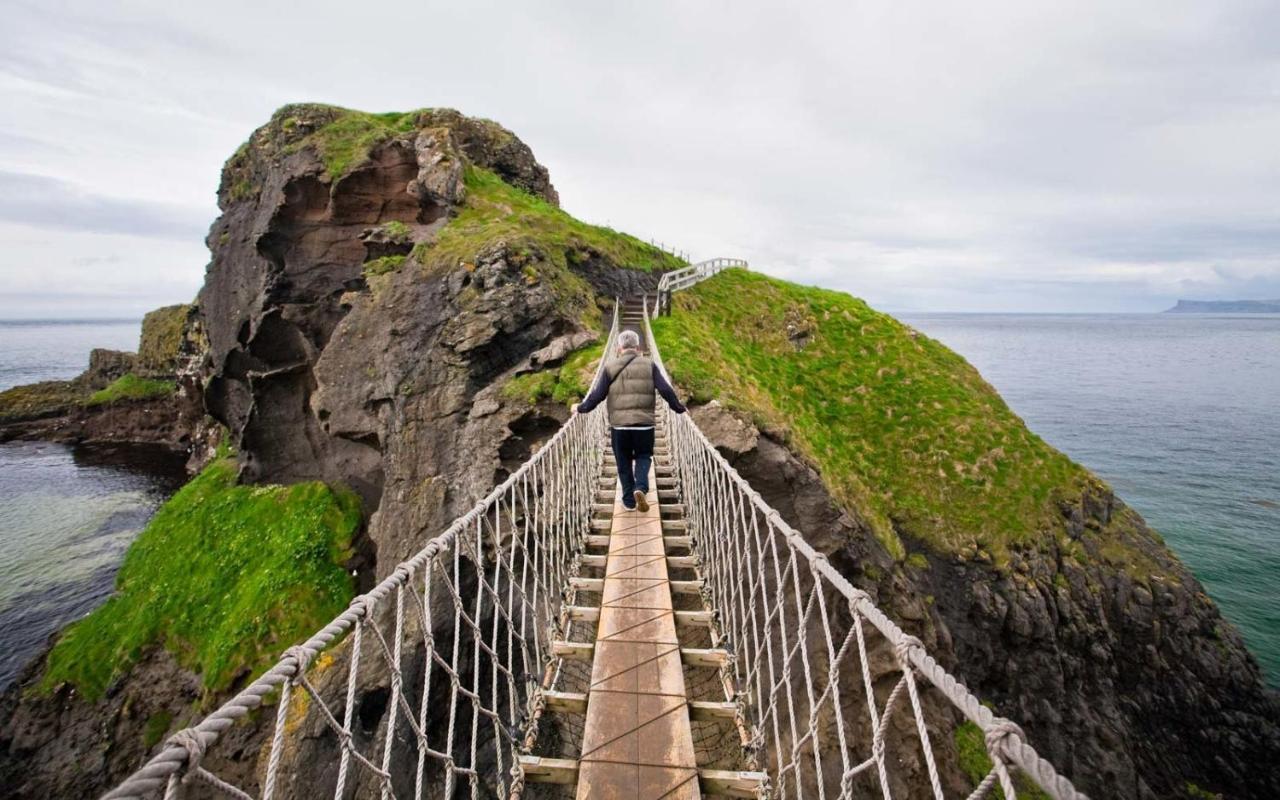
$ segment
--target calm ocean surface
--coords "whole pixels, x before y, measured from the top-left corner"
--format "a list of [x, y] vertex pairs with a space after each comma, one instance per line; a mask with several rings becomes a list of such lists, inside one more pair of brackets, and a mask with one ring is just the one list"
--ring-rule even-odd
[[[184, 481], [183, 459], [151, 447], [77, 447], [35, 442], [0, 443], [0, 547], [6, 556], [0, 560], [0, 688], [7, 685], [59, 627], [87, 613], [107, 597], [125, 549], [157, 508]], [[136, 350], [139, 322], [0, 322], [0, 390], [17, 384], [74, 377], [86, 367], [90, 348]]]
[[1280, 442], [1280, 315], [1010, 315], [906, 314], [900, 318], [967, 357], [1037, 434], [1107, 480], [1124, 500], [1142, 514], [1205, 585], [1226, 616], [1240, 628], [1272, 685], [1280, 685]]
[[[1280, 682], [1280, 614], [1276, 602], [1280, 560], [1280, 316], [1066, 315], [902, 315], [902, 319], [960, 352], [975, 365], [1037, 433], [1104, 478], [1163, 535], [1240, 628], [1274, 684]], [[154, 510], [182, 481], [180, 459], [162, 458], [153, 450], [66, 447], [41, 443], [0, 444], [0, 542], [7, 557], [0, 561], [0, 686], [5, 685], [57, 627], [84, 614], [107, 596], [124, 550]], [[139, 325], [135, 322], [0, 323], [0, 388], [38, 380], [73, 377], [85, 367], [90, 347], [135, 350]]]

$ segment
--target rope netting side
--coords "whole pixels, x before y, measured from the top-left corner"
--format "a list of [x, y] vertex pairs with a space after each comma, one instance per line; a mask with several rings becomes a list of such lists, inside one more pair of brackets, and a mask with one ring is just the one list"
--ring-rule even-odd
[[[550, 642], [562, 633], [569, 582], [585, 544], [607, 429], [605, 415], [575, 415], [521, 467], [492, 492], [306, 642], [289, 648], [271, 669], [197, 724], [174, 735], [144, 766], [103, 797], [108, 798], [178, 798], [192, 782], [234, 798], [394, 797], [451, 797], [464, 787], [469, 797], [518, 795], [525, 780], [518, 759], [535, 741], [543, 690], [557, 685], [563, 661], [551, 655]], [[208, 767], [226, 731], [268, 701], [276, 702], [267, 755], [249, 778], [222, 759], [224, 776]], [[617, 307], [604, 352], [611, 352], [618, 329]], [[294, 777], [305, 770], [307, 785], [295, 785]]]
[[[722, 644], [733, 656], [724, 669], [753, 735], [749, 756], [770, 775], [772, 796], [834, 798], [927, 795], [943, 800], [943, 788], [931, 738], [950, 728], [955, 715], [937, 704], [947, 702], [982, 730], [993, 768], [968, 797], [978, 800], [998, 784], [1007, 798], [1017, 797], [1011, 769], [1016, 766], [1057, 800], [1084, 800], [1085, 796], [1034, 751], [1017, 725], [993, 713], [929, 655], [918, 638], [906, 634], [781, 518], [717, 451], [688, 415], [675, 415], [660, 404], [670, 441], [676, 476]], [[645, 313], [645, 333], [654, 362], [667, 373]], [[931, 720], [925, 717], [930, 706], [936, 706]]]

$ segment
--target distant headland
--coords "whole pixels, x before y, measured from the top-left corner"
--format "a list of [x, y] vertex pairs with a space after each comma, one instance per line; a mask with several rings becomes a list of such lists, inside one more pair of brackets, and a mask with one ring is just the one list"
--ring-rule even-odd
[[1280, 313], [1280, 299], [1274, 300], [1253, 300], [1209, 301], [1179, 300], [1174, 307], [1168, 309], [1163, 313]]

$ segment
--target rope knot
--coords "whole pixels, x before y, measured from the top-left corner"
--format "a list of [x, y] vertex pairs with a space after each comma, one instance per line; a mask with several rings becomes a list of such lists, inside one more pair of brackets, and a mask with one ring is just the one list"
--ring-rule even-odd
[[199, 768], [207, 747], [195, 728], [187, 728], [178, 731], [167, 740], [167, 744], [174, 746], [182, 747], [187, 752], [187, 764], [186, 771], [189, 775]]
[[860, 613], [857, 608], [858, 604], [864, 601], [871, 603], [871, 598], [868, 593], [860, 589], [854, 588], [848, 596], [848, 605], [851, 613], [857, 615]]
[[283, 657], [294, 657], [296, 665], [296, 670], [294, 674], [295, 679], [300, 677], [305, 673], [309, 666], [314, 655], [306, 647], [299, 645], [288, 647], [284, 652]]
[[904, 668], [910, 666], [910, 652], [914, 649], [924, 650], [924, 646], [921, 640], [914, 636], [905, 633], [900, 640], [894, 644], [894, 651]]
[[349, 605], [349, 610], [353, 612], [357, 618], [363, 618], [367, 616], [369, 611], [369, 606], [367, 596], [358, 596], [351, 601]]
[[1009, 760], [1008, 737], [1012, 735], [1025, 741], [1025, 735], [1020, 727], [1010, 720], [1000, 717], [994, 717], [985, 731], [985, 743], [989, 753], [1004, 760]]

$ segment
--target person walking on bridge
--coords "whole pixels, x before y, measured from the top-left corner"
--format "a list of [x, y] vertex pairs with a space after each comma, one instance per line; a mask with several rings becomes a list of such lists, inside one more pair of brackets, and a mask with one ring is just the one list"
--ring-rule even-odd
[[655, 440], [655, 393], [660, 394], [674, 413], [681, 414], [687, 410], [657, 366], [640, 351], [640, 339], [636, 331], [624, 330], [618, 336], [618, 353], [606, 365], [595, 385], [581, 404], [575, 407], [574, 413], [588, 414], [605, 400], [611, 432], [611, 443], [622, 491], [622, 503], [627, 510], [648, 511], [649, 475]]

